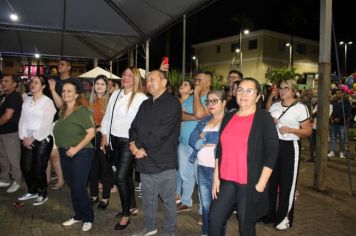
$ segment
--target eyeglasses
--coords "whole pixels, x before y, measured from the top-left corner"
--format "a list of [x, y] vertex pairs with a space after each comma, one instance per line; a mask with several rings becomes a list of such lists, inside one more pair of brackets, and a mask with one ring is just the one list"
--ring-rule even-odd
[[208, 107], [209, 104], [214, 105], [218, 103], [219, 99], [210, 99], [212, 100], [207, 99], [206, 98], [205, 103]]
[[245, 89], [241, 87], [238, 87], [236, 92], [238, 95], [242, 95], [244, 93], [247, 95], [253, 95], [255, 92], [255, 90], [250, 88]]
[[278, 90], [281, 91], [288, 91], [292, 88], [288, 87], [279, 87]]

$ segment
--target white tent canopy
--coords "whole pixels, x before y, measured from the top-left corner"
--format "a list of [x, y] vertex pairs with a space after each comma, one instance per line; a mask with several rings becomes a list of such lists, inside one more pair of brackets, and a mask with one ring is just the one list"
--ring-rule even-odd
[[95, 78], [99, 75], [105, 75], [107, 78], [112, 79], [121, 79], [121, 78], [113, 74], [108, 71], [107, 71], [100, 67], [97, 67], [77, 77], [84, 78]]

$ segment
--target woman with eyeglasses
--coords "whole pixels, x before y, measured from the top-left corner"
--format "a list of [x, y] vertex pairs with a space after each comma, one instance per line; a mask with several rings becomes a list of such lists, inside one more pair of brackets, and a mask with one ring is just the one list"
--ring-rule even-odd
[[47, 165], [53, 144], [52, 132], [53, 128], [52, 124], [56, 111], [54, 104], [51, 99], [44, 95], [43, 91], [46, 85], [43, 77], [35, 76], [31, 78], [30, 89], [32, 96], [29, 97], [23, 102], [21, 116], [19, 122], [19, 136], [22, 141], [21, 144], [21, 157], [20, 161], [22, 173], [26, 182], [28, 190], [24, 195], [17, 199], [21, 201], [27, 200], [35, 198], [33, 205], [38, 206], [42, 204], [48, 200], [47, 193], [47, 184], [46, 171]]
[[116, 175], [116, 181], [121, 201], [122, 211], [115, 216], [122, 218], [114, 227], [115, 230], [124, 230], [130, 223], [130, 215], [136, 215], [138, 211], [136, 204], [134, 193], [133, 177], [133, 169], [134, 157], [129, 149], [129, 129], [133, 120], [135, 117], [142, 102], [148, 98], [142, 91], [141, 78], [139, 70], [133, 67], [130, 67], [125, 69], [122, 75], [122, 89], [114, 91], [110, 98], [101, 126], [102, 135], [100, 149], [106, 152], [108, 148], [112, 149], [113, 156], [115, 165], [117, 169]]
[[202, 231], [203, 235], [208, 235], [208, 221], [209, 209], [212, 197], [211, 195], [213, 178], [215, 163], [215, 149], [218, 142], [220, 125], [225, 113], [226, 97], [226, 93], [222, 90], [213, 90], [208, 93], [205, 101], [210, 115], [199, 121], [189, 138], [189, 143], [193, 149], [193, 151], [189, 159], [192, 164], [197, 160], [198, 176], [198, 184], [200, 197], [202, 208]]
[[[269, 111], [272, 116], [277, 127], [279, 139], [279, 154], [274, 171], [270, 179], [269, 206], [269, 210], [268, 215], [262, 220], [266, 223], [273, 222], [277, 230], [285, 230], [292, 226], [293, 220], [294, 203], [299, 166], [300, 152], [300, 138], [309, 136], [312, 132], [308, 108], [303, 104], [298, 101], [296, 96], [297, 90], [297, 82], [293, 79], [287, 79], [280, 82], [279, 93], [281, 101], [273, 104]], [[277, 206], [277, 194], [279, 197]]]
[[278, 134], [271, 115], [257, 106], [258, 101], [261, 96], [261, 88], [259, 82], [252, 78], [244, 78], [241, 81], [237, 90], [237, 102], [239, 106], [239, 110], [228, 113], [223, 119], [220, 127], [219, 140], [216, 150], [216, 156], [212, 190], [212, 196], [213, 200], [210, 207], [209, 218], [209, 229], [208, 234], [216, 236], [225, 235], [225, 225], [236, 205], [239, 225], [239, 231], [240, 235], [256, 235], [255, 225], [257, 220], [266, 214], [268, 209], [268, 187], [267, 183], [272, 173], [273, 168], [278, 155]]

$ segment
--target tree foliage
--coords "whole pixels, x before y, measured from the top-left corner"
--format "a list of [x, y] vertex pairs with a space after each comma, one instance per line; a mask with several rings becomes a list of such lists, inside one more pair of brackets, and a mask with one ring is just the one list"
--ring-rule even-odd
[[295, 72], [295, 68], [276, 68], [272, 69], [266, 73], [266, 78], [267, 82], [280, 84], [279, 83], [283, 80], [288, 79], [296, 79], [297, 76], [299, 76], [299, 74]]

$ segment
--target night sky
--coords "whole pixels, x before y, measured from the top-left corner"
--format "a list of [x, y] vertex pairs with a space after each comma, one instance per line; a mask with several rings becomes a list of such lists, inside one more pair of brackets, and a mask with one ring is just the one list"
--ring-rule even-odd
[[[190, 71], [191, 59], [192, 53], [190, 45], [233, 35], [238, 34], [240, 29], [240, 25], [233, 21], [233, 17], [249, 19], [253, 26], [248, 28], [255, 30], [265, 29], [289, 34], [293, 33], [289, 23], [290, 19], [294, 19], [294, 35], [315, 40], [319, 40], [319, 30], [320, 0], [289, 0], [285, 1], [279, 0], [258, 1], [254, 0], [247, 1], [233, 0], [219, 0], [194, 15], [187, 17], [187, 31], [186, 72]], [[157, 68], [163, 55], [169, 55], [171, 68], [181, 69], [182, 59], [181, 51], [182, 45], [182, 21], [178, 23], [165, 32], [157, 36], [151, 40], [150, 51], [151, 68]], [[350, 5], [351, 1], [341, 0], [333, 0], [333, 11], [337, 41], [353, 41], [355, 45], [348, 47], [348, 72], [351, 73], [356, 67], [356, 13]], [[339, 47], [340, 66], [344, 66], [344, 47]], [[332, 71], [336, 71], [334, 48], [332, 50]], [[144, 67], [144, 61], [139, 59], [139, 66]]]

